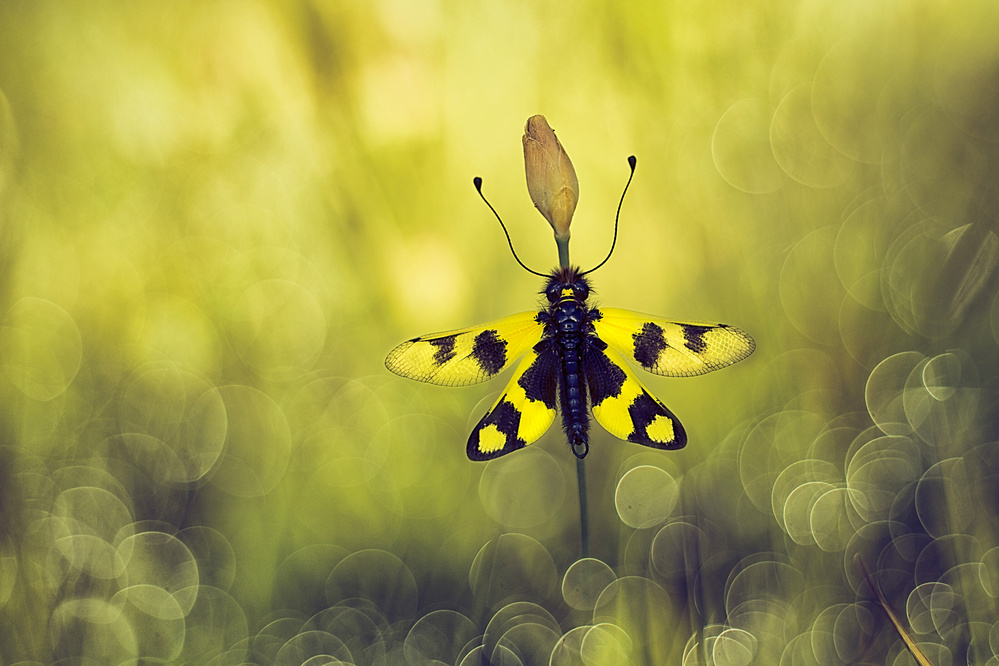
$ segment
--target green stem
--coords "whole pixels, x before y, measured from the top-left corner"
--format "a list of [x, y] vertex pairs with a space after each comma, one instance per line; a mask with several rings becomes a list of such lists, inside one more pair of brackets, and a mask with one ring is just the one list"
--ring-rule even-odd
[[584, 459], [577, 458], [576, 463], [578, 495], [579, 500], [580, 516], [581, 556], [583, 558], [589, 557], [589, 537], [587, 507], [586, 483]]
[[[589, 537], [586, 483], [584, 459], [576, 458], [577, 483], [580, 517], [581, 557], [585, 558], [589, 556]], [[569, 267], [569, 236], [563, 238], [556, 237], [560, 267]]]
[[558, 249], [559, 260], [559, 264], [561, 267], [565, 267], [569, 266], [569, 249], [568, 245], [569, 241], [568, 237], [561, 239], [556, 237], [556, 241]]

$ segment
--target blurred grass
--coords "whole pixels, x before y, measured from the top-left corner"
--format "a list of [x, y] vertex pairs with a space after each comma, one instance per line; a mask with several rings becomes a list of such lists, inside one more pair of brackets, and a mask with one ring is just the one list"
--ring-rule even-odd
[[[0, 653], [3, 663], [36, 660], [298, 663], [317, 653], [364, 665], [437, 658], [455, 664], [469, 653], [545, 660], [557, 641], [568, 663], [607, 663], [618, 653], [637, 663], [907, 663], [903, 646], [852, 568], [860, 552], [933, 663], [996, 663], [996, 386], [999, 307], [995, 294], [999, 85], [994, 4], [765, 3], [718, 6], [672, 2], [628, 5], [530, 3], [14, 2], [0, 4]], [[589, 461], [593, 554], [614, 569], [614, 585], [574, 581], [590, 610], [567, 605], [563, 577], [578, 556], [572, 460], [556, 428], [525, 456], [482, 466], [464, 459], [464, 437], [500, 385], [454, 390], [413, 384], [388, 375], [381, 361], [394, 344], [419, 334], [464, 326], [536, 307], [537, 280], [519, 270], [469, 181], [480, 174], [525, 263], [541, 270], [556, 262], [549, 231], [526, 196], [519, 138], [525, 118], [544, 113], [574, 161], [582, 193], [573, 228], [573, 259], [587, 267], [604, 257], [629, 153], [640, 158], [614, 258], [594, 276], [600, 303], [685, 319], [728, 321], [753, 333], [759, 349], [747, 362], [704, 378], [646, 381], [686, 424], [691, 444], [681, 453], [656, 454], [596, 433]], [[613, 505], [629, 470], [659, 466], [680, 489], [654, 528], [628, 528]], [[436, 626], [472, 642], [442, 648]]]

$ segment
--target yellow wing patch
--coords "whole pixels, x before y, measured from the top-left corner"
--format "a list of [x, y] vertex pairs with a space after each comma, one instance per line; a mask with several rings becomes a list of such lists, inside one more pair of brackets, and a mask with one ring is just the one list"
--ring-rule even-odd
[[600, 338], [648, 371], [660, 375], [676, 377], [700, 375], [730, 365], [747, 357], [755, 350], [755, 343], [751, 336], [740, 329], [723, 324], [691, 323], [678, 322], [626, 310], [610, 308], [602, 309], [593, 327]]
[[504, 455], [534, 442], [546, 432], [554, 420], [556, 415], [557, 359], [551, 350], [540, 353], [532, 348], [521, 362], [498, 400], [472, 431], [467, 442], [467, 456], [473, 460], [487, 460]]
[[386, 367], [396, 374], [413, 379], [443, 386], [458, 386], [474, 384], [487, 380], [504, 370], [525, 351], [540, 341], [544, 327], [537, 321], [537, 312], [524, 312], [474, 327], [427, 335], [404, 342], [389, 353], [385, 361]]
[[601, 351], [592, 347], [587, 356], [587, 382], [590, 395], [592, 413], [597, 422], [611, 434], [621, 439], [660, 449], [679, 449], [686, 445], [686, 433], [676, 416], [649, 392], [631, 370], [621, 355], [609, 348]]

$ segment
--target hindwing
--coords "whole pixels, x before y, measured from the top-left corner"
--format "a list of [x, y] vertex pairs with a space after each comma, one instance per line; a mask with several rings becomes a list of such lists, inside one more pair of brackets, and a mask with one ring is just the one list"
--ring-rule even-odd
[[699, 375], [730, 365], [747, 357], [755, 350], [755, 342], [748, 334], [740, 329], [723, 324], [680, 322], [621, 309], [601, 308], [598, 316], [593, 323], [598, 337], [646, 370], [659, 375], [678, 377]]
[[588, 348], [585, 361], [585, 375], [591, 403], [591, 412], [599, 424], [610, 433], [620, 439], [660, 449], [678, 449], [685, 446], [687, 439], [685, 431], [677, 417], [647, 390], [620, 355], [612, 349], [593, 343]]
[[486, 381], [501, 372], [528, 349], [540, 341], [544, 326], [537, 321], [537, 312], [523, 312], [478, 326], [422, 336], [402, 343], [389, 353], [385, 361], [386, 367], [396, 374], [421, 381], [446, 386], [462, 386]]
[[498, 400], [471, 432], [467, 445], [467, 456], [473, 460], [487, 460], [501, 456], [533, 443], [545, 433], [555, 419], [558, 378], [558, 359], [549, 341], [543, 341], [531, 349], [520, 363]]

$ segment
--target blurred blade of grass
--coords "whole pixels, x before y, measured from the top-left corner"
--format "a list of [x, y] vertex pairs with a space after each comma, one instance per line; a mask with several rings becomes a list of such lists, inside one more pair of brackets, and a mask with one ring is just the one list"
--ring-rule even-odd
[[892, 610], [879, 585], [867, 568], [859, 554], [854, 557], [855, 564], [863, 576], [868, 586], [874, 594], [880, 606], [885, 612], [894, 627], [914, 658], [920, 666], [933, 666], [913, 640]]

